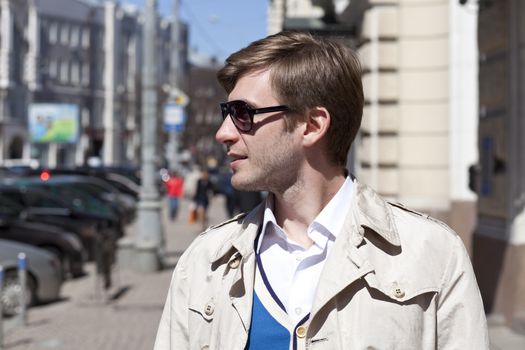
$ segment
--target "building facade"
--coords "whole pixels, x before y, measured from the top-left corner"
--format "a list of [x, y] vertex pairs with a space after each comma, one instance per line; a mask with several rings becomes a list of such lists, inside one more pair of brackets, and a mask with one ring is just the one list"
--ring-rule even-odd
[[[223, 146], [219, 144], [215, 141], [215, 134], [219, 128], [222, 122], [222, 118], [220, 114], [219, 104], [227, 99], [226, 94], [218, 82], [216, 76], [218, 70], [220, 66], [216, 60], [208, 57], [208, 59], [194, 60], [189, 72], [188, 83], [188, 94], [190, 98], [190, 102], [188, 106], [188, 113], [190, 117], [186, 124], [186, 129], [183, 136], [182, 143], [185, 149], [189, 150], [195, 163], [202, 167], [214, 167], [214, 164], [223, 164], [226, 160], [226, 155]], [[211, 164], [209, 160], [214, 160]]]
[[468, 187], [468, 168], [477, 162], [477, 82], [476, 11], [470, 11], [451, 0], [429, 0], [425, 1], [395, 0], [391, 1], [370, 1], [370, 6], [364, 13], [361, 36], [363, 41], [359, 48], [364, 68], [364, 85], [367, 102], [364, 113], [362, 138], [359, 153], [359, 166], [363, 179], [388, 197], [429, 213], [446, 221], [461, 234], [468, 247], [475, 219], [475, 195]]
[[[138, 8], [111, 1], [83, 0], [2, 0], [0, 7], [1, 42], [0, 53], [0, 104], [0, 160], [12, 158], [36, 158], [45, 166], [83, 165], [90, 157], [97, 157], [106, 165], [129, 163], [138, 163], [140, 155], [140, 112], [142, 63], [142, 38], [143, 16]], [[28, 132], [28, 106], [37, 103], [67, 103], [77, 105], [79, 110], [79, 135], [75, 143], [33, 143]], [[171, 39], [170, 20], [159, 18], [158, 46], [159, 50], [159, 93], [163, 84], [169, 84], [170, 59], [174, 44]], [[187, 42], [187, 35], [180, 38]]]

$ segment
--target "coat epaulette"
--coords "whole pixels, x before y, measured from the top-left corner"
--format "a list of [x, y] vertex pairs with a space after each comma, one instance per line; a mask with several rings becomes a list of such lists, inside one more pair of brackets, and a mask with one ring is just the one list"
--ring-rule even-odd
[[425, 218], [429, 216], [428, 215], [424, 213], [411, 209], [406, 207], [402, 204], [397, 202], [396, 203], [392, 202], [386, 202], [390, 205], [405, 211], [416, 215], [418, 216], [425, 217]]
[[199, 235], [203, 235], [210, 231], [221, 227], [233, 222], [235, 222], [241, 219], [247, 215], [248, 214], [244, 212], [237, 215], [232, 218], [220, 223], [209, 227]]
[[425, 213], [414, 210], [406, 207], [402, 204], [401, 203], [387, 202], [389, 204], [404, 211], [411, 213], [433, 222], [436, 223], [444, 228], [449, 231], [454, 232], [447, 224], [442, 221], [435, 218]]

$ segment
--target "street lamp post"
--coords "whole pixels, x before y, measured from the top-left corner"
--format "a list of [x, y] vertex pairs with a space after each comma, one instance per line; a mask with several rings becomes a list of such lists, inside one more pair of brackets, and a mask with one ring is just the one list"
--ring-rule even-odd
[[[180, 41], [179, 43], [180, 36], [179, 27], [180, 29], [179, 16], [179, 0], [173, 0], [173, 18], [171, 36], [172, 45], [171, 50], [171, 74], [170, 78], [171, 82], [171, 87], [169, 99], [170, 103], [177, 103], [177, 95], [180, 90], [180, 71], [181, 67], [180, 60]], [[167, 158], [170, 170], [176, 170], [178, 167], [178, 131], [175, 127], [171, 127], [168, 132], [169, 140], [167, 149], [168, 151]]]
[[156, 53], [157, 49], [156, 40], [157, 17], [156, 10], [156, 0], [145, 0], [146, 6], [143, 53], [144, 57], [142, 84], [142, 145], [141, 149], [142, 159], [142, 181], [138, 206], [138, 218], [135, 242], [135, 258], [134, 265], [137, 271], [148, 272], [158, 271], [161, 266], [161, 248], [163, 244], [163, 228], [161, 218], [161, 210], [158, 190], [156, 186], [156, 166], [155, 162], [156, 154], [157, 124], [157, 82]]

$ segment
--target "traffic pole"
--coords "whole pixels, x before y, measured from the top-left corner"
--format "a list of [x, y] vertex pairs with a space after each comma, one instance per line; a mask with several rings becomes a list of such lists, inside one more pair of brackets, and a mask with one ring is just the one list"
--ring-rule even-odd
[[26, 302], [27, 270], [27, 261], [25, 253], [19, 253], [17, 261], [18, 272], [19, 282], [21, 287], [20, 300], [20, 316], [23, 326], [27, 325], [27, 307]]
[[[0, 350], [4, 350], [4, 334], [3, 315], [3, 304], [1, 300], [0, 301]], [[3, 294], [4, 279], [4, 277], [5, 279], [3, 266], [0, 265], [0, 298]]]

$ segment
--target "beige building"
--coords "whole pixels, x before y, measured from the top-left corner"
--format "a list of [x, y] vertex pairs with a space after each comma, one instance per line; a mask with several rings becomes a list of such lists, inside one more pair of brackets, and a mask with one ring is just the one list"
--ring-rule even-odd
[[364, 42], [359, 48], [365, 72], [364, 79], [365, 96], [368, 102], [364, 112], [362, 140], [358, 153], [359, 171], [360, 177], [385, 195], [408, 206], [428, 212], [445, 220], [463, 234], [466, 241], [472, 230], [475, 216], [474, 194], [468, 190], [468, 166], [477, 162], [476, 143], [477, 112], [476, 57], [476, 12], [467, 12], [454, 1], [444, 0], [411, 1], [398, 0], [392, 1], [371, 2], [372, 7], [365, 12], [361, 35]]
[[477, 65], [476, 31], [477, 11], [460, 6], [456, 0], [395, 0], [367, 1], [275, 0], [270, 3], [269, 14], [283, 13], [285, 18], [280, 29], [275, 18], [269, 18], [269, 32], [275, 32], [294, 22], [311, 14], [309, 20], [315, 27], [312, 31], [319, 32], [319, 22], [325, 22], [325, 27], [333, 28], [337, 25], [348, 30], [348, 36], [353, 35], [364, 69], [363, 79], [366, 102], [360, 140], [356, 141], [355, 171], [358, 178], [372, 186], [383, 195], [413, 208], [424, 211], [447, 221], [469, 242], [475, 219], [475, 194], [468, 189], [468, 166], [477, 162]]

